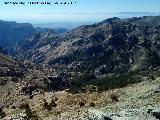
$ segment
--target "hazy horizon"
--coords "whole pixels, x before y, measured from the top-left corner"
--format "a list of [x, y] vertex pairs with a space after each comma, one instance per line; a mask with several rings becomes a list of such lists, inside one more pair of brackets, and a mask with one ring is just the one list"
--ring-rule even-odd
[[149, 12], [122, 12], [118, 13], [111, 13], [109, 14], [108, 12], [108, 16], [105, 17], [100, 19], [96, 19], [92, 18], [94, 19], [79, 21], [80, 20], [68, 21], [55, 21], [51, 19], [48, 19], [48, 21], [40, 21], [36, 22], [38, 21], [26, 20], [20, 20], [12, 19], [14, 20], [6, 19], [0, 19], [0, 20], [7, 21], [13, 21], [19, 23], [30, 23], [35, 27], [50, 28], [63, 28], [72, 29], [82, 25], [88, 25], [103, 21], [104, 20], [110, 18], [117, 17], [122, 19], [134, 17], [152, 16], [159, 16], [160, 14], [160, 12], [153, 12], [155, 13]]
[[[55, 14], [55, 13], [51, 14], [47, 14], [45, 15], [49, 17], [44, 19], [46, 20], [28, 19], [23, 19], [22, 15], [23, 16], [26, 15], [30, 15], [28, 14], [15, 14], [18, 15], [20, 17], [21, 15], [21, 20], [20, 18], [13, 18], [15, 17], [9, 18], [6, 16], [7, 17], [2, 17], [4, 14], [0, 13], [0, 20], [9, 21], [14, 21], [20, 23], [30, 23], [34, 25], [42, 24], [59, 23], [94, 23], [102, 21], [109, 18], [117, 17], [122, 19], [125, 18], [137, 17], [150, 16], [159, 16], [160, 14], [160, 12], [119, 12], [115, 13], [98, 13], [100, 14], [96, 13], [67, 13], [64, 15], [64, 13], [60, 14], [62, 13], [57, 14], [57, 12], [56, 14], [62, 16], [60, 17], [59, 17], [60, 19], [63, 16], [70, 15], [75, 15], [75, 18], [78, 14], [80, 18], [80, 16], [89, 15], [85, 17], [87, 18], [81, 19], [69, 19], [71, 20], [65, 19], [57, 20], [57, 19], [50, 17], [50, 16]], [[38, 15], [36, 14], [31, 14], [36, 17]], [[90, 17], [90, 19], [88, 18], [86, 17]], [[5, 14], [5, 16], [6, 15], [8, 14]], [[90, 16], [91, 15], [93, 16]]]
[[[9, 21], [24, 22], [35, 24], [55, 23], [72, 22], [82, 22], [82, 23], [86, 22], [93, 23], [101, 21], [108, 18], [115, 17], [125, 18], [128, 17], [136, 17], [143, 16], [160, 15], [160, 6], [159, 8], [160, 1], [158, 0], [140, 0], [142, 1], [136, 0], [133, 1], [129, 0], [118, 1], [116, 0], [86, 0], [70, 0], [72, 1], [66, 0], [55, 0], [57, 1], [51, 0], [46, 0], [46, 2], [72, 2], [70, 1], [76, 2], [75, 4], [65, 5], [54, 5], [56, 4], [48, 5], [28, 5], [30, 4], [22, 5], [18, 4], [18, 5], [9, 4], [5, 5], [4, 2], [8, 2], [5, 0], [1, 0], [0, 3], [1, 7], [0, 8], [0, 19], [3, 20]], [[27, 0], [23, 0], [22, 1], [27, 3], [31, 1]], [[21, 2], [21, 0], [17, 0], [13, 2]], [[30, 0], [33, 1], [38, 1], [36, 0]]]
[[94, 19], [89, 21], [85, 20], [87, 21], [77, 21], [79, 20], [75, 21], [61, 21], [57, 22], [59, 21], [55, 22], [54, 21], [50, 22], [45, 22], [43, 23], [44, 22], [38, 23], [33, 23], [32, 22], [33, 26], [37, 27], [50, 28], [63, 28], [72, 29], [82, 25], [88, 25], [103, 21], [104, 20], [110, 18], [117, 17], [122, 19], [134, 17], [138, 17], [149, 16], [159, 16], [160, 14], [160, 12], [154, 13], [133, 13], [127, 12], [129, 13], [121, 13], [113, 14], [105, 18], [103, 18], [98, 20], [94, 20]]

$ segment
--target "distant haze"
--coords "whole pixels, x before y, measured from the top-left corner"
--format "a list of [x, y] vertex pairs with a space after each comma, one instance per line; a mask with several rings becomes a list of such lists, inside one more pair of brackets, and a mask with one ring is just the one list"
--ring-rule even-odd
[[65, 28], [70, 30], [82, 25], [89, 25], [95, 23], [93, 22], [80, 22], [76, 21], [78, 22], [57, 22], [53, 23], [55, 22], [51, 23], [45, 23], [33, 24], [34, 27], [49, 28], [55, 28], [53, 29], [61, 28]]
[[156, 16], [160, 15], [160, 12], [153, 12], [155, 13], [149, 12], [121, 12], [119, 13], [110, 13], [106, 14], [106, 16], [103, 14], [98, 14], [100, 15], [95, 14], [95, 15], [100, 16], [104, 15], [104, 17], [99, 17], [95, 19], [94, 16], [92, 19], [88, 19], [81, 21], [61, 21], [57, 22], [53, 21], [46, 22], [46, 21], [42, 22], [38, 23], [40, 22], [34, 23], [36, 22], [33, 22], [33, 26], [35, 27], [50, 28], [62, 28], [73, 29], [79, 26], [84, 25], [90, 25], [101, 21], [105, 19], [114, 17], [125, 18], [137, 17], [148, 16]]
[[[91, 23], [98, 22], [111, 17], [118, 17], [122, 18], [129, 17], [142, 16], [159, 15], [160, 11], [160, 0], [61, 0], [57, 0], [57, 2], [67, 2], [71, 1], [75, 2], [76, 1], [76, 4], [68, 5], [37, 5], [5, 5], [6, 0], [0, 0], [0, 20], [13, 21], [20, 22], [25, 23], [23, 22], [31, 23], [35, 25], [40, 24], [38, 25], [42, 25], [50, 23], [54, 24], [55, 27], [61, 27], [61, 25], [68, 27], [74, 28], [74, 26], [80, 25], [86, 23]], [[25, 2], [30, 2], [30, 0], [25, 0], [22, 1]], [[16, 2], [21, 2], [22, 0], [16, 0]], [[54, 0], [45, 0], [55, 2]], [[36, 0], [31, 0], [32, 1], [38, 1]], [[56, 25], [58, 22], [58, 26]]]

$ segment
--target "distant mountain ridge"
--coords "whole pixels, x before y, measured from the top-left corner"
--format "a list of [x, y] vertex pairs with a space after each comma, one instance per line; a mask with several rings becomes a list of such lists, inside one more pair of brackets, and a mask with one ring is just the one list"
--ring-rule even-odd
[[160, 16], [149, 16], [147, 17], [133, 18], [127, 19], [111, 18], [95, 24], [91, 25], [85, 25], [66, 33], [59, 35], [52, 34], [47, 32], [37, 36], [37, 34], [33, 35], [32, 37], [27, 40], [29, 44], [34, 42], [33, 46], [28, 49], [26, 46], [28, 44], [24, 44], [18, 48], [18, 56], [20, 56], [31, 60], [37, 63], [42, 63], [52, 65], [62, 65], [66, 66], [68, 71], [82, 72], [87, 71], [94, 72], [98, 74], [118, 73], [125, 72], [132, 70], [140, 70], [151, 69], [160, 66], [160, 48], [159, 44], [160, 38]]
[[13, 21], [6, 21], [0, 20], [0, 46], [4, 48], [3, 49], [7, 50], [10, 53], [12, 53], [13, 49], [19, 44], [17, 43], [22, 43], [26, 40], [25, 39], [29, 37], [33, 34], [37, 32], [46, 32], [48, 31], [59, 34], [59, 33], [63, 33], [68, 31], [67, 29], [61, 28], [53, 29], [47, 28], [33, 27], [33, 25], [29, 23], [17, 23]]
[[36, 32], [45, 32], [49, 31], [54, 32], [59, 34], [62, 33], [70, 31], [69, 30], [65, 28], [52, 28], [54, 29], [50, 28], [46, 28], [36, 27], [35, 26]]
[[12, 47], [18, 42], [23, 40], [27, 37], [29, 37], [34, 31], [35, 33], [35, 30], [32, 25], [33, 24], [25, 23], [18, 23], [14, 22], [2, 21], [1, 19], [0, 24], [0, 46], [2, 46], [2, 47], [7, 49]]

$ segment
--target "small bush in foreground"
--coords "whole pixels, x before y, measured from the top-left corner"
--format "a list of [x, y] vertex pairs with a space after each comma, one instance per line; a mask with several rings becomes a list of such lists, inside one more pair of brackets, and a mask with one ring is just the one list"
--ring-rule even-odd
[[30, 109], [29, 104], [25, 103], [24, 103], [18, 108], [23, 109], [24, 109], [26, 114], [29, 119], [34, 120], [41, 120], [40, 117], [39, 117]]
[[110, 97], [112, 101], [119, 101], [118, 96], [117, 95], [112, 93], [111, 95], [110, 93]]
[[85, 102], [81, 101], [82, 102], [79, 102], [80, 107], [84, 107], [85, 106]]
[[47, 103], [45, 99], [44, 101], [44, 105], [45, 109], [48, 109], [46, 110], [51, 111], [53, 107], [57, 107], [57, 103], [56, 105], [55, 101], [52, 100], [51, 103]]
[[5, 112], [1, 109], [0, 110], [0, 117], [1, 119], [6, 116]]
[[95, 107], [95, 103], [91, 102], [89, 106], [91, 107]]

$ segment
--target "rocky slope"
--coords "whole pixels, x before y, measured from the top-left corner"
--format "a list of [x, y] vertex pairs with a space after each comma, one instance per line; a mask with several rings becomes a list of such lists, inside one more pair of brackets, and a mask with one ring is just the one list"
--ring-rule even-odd
[[[17, 108], [26, 100], [32, 98], [32, 95], [35, 93], [46, 91], [50, 91], [49, 82], [48, 80], [43, 74], [40, 70], [38, 70], [37, 66], [29, 62], [25, 61], [18, 61], [7, 55], [0, 51], [0, 97], [0, 119], [4, 118], [6, 115], [6, 114], [5, 110], [9, 110], [10, 108], [17, 111], [19, 110]], [[27, 120], [28, 120], [28, 118], [24, 119]], [[34, 92], [34, 93], [31, 92], [35, 91]]]
[[[160, 107], [160, 78], [158, 76], [154, 79], [143, 77], [144, 81], [139, 83], [122, 88], [115, 89], [102, 92], [93, 92], [73, 94], [69, 93], [66, 91], [51, 92], [43, 91], [33, 91], [33, 96], [30, 96], [21, 91], [25, 84], [19, 83], [21, 84], [16, 84], [14, 88], [10, 87], [15, 83], [8, 83], [9, 88], [7, 88], [10, 95], [5, 97], [3, 96], [5, 95], [3, 92], [1, 99], [5, 100], [0, 102], [7, 106], [3, 107], [3, 111], [6, 115], [2, 117], [2, 120], [20, 120], [18, 119], [25, 120], [80, 120], [78, 119], [85, 120], [134, 120], [132, 119], [141, 120], [159, 120], [160, 110], [159, 105]], [[0, 86], [2, 91], [4, 88]], [[160, 74], [157, 71], [155, 72]]]
[[26, 40], [26, 44], [21, 45], [18, 50], [18, 56], [21, 56], [25, 58], [30, 59], [34, 62], [38, 63], [42, 63], [52, 65], [62, 65], [66, 66], [68, 71], [81, 72], [87, 71], [88, 72], [93, 72], [97, 74], [101, 74], [118, 73], [137, 70], [146, 70], [154, 68], [160, 65], [160, 54], [159, 50], [160, 30], [160, 26], [159, 22], [160, 18], [159, 16], [155, 17], [147, 17], [126, 19], [122, 19], [114, 18], [108, 19], [96, 24], [84, 26], [82, 26], [70, 32], [59, 35], [57, 35], [50, 33], [36, 34]]

